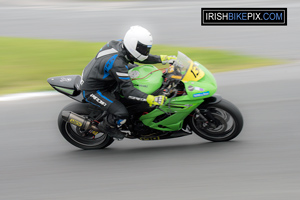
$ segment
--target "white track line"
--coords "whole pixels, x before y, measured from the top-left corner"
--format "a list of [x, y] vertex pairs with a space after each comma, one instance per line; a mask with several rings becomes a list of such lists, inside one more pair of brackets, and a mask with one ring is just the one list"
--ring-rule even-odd
[[46, 92], [42, 92], [26, 93], [10, 94], [8, 95], [0, 96], [0, 102], [9, 101], [13, 101], [26, 99], [40, 97], [50, 96], [54, 96], [59, 94], [61, 94], [55, 91], [48, 91]]

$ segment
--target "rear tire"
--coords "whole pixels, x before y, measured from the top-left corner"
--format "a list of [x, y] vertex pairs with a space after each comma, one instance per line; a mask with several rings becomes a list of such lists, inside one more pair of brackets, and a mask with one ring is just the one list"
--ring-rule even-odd
[[107, 147], [112, 144], [114, 140], [106, 134], [99, 132], [94, 138], [92, 134], [87, 134], [79, 129], [78, 127], [63, 120], [62, 117], [62, 112], [65, 111], [71, 111], [80, 115], [86, 116], [89, 115], [88, 104], [78, 103], [77, 102], [69, 104], [63, 108], [58, 117], [58, 126], [60, 131], [62, 135], [68, 142], [77, 147], [85, 150], [98, 149], [102, 149]]
[[223, 99], [215, 104], [209, 104], [198, 108], [201, 114], [205, 114], [205, 111], [208, 111], [212, 115], [215, 120], [212, 122], [204, 120], [199, 114], [195, 113], [190, 117], [189, 124], [192, 130], [199, 136], [205, 139], [210, 141], [217, 142], [228, 141], [233, 139], [239, 135], [243, 127], [243, 118], [241, 113], [235, 105], [228, 101]]

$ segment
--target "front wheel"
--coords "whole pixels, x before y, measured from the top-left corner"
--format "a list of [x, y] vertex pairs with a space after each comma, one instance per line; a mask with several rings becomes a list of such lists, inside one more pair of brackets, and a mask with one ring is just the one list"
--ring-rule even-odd
[[84, 116], [88, 116], [89, 112], [87, 108], [87, 104], [79, 103], [75, 102], [77, 103], [72, 103], [63, 108], [58, 117], [58, 126], [60, 131], [62, 135], [68, 142], [77, 147], [85, 150], [96, 149], [101, 149], [105, 148], [111, 144], [114, 140], [106, 134], [102, 133], [101, 132], [96, 135], [91, 134], [87, 131], [83, 131], [78, 127], [63, 120], [62, 117], [62, 112], [65, 111], [71, 111], [80, 115]]
[[199, 136], [207, 140], [215, 142], [219, 142], [232, 140], [234, 138], [239, 135], [243, 127], [243, 119], [242, 115], [236, 106], [230, 102], [224, 99], [215, 104], [211, 104], [199, 107], [198, 112], [194, 112], [189, 121], [189, 124], [192, 130]]

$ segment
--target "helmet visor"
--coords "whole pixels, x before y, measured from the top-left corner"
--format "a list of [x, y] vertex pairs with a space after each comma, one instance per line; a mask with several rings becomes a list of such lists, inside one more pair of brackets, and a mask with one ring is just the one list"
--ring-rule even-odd
[[148, 56], [151, 48], [152, 46], [153, 45], [148, 45], [142, 44], [142, 43], [138, 41], [136, 49], [136, 51], [145, 56]]

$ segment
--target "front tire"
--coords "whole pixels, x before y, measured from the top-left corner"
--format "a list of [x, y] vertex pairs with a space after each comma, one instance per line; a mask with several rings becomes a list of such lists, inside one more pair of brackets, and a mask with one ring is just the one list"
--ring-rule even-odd
[[[239, 135], [243, 127], [243, 118], [241, 113], [235, 105], [228, 101], [224, 99], [215, 104], [210, 104], [198, 107], [200, 112], [196, 112], [190, 117], [189, 124], [192, 130], [199, 136], [205, 139], [210, 141], [217, 142], [228, 141], [233, 139]], [[214, 120], [207, 120], [211, 118]]]
[[58, 126], [60, 131], [62, 135], [68, 142], [77, 147], [85, 150], [98, 149], [102, 149], [107, 147], [111, 144], [112, 144], [114, 140], [106, 134], [102, 133], [99, 133], [95, 136], [91, 134], [87, 134], [86, 132], [80, 130], [80, 128], [63, 120], [62, 116], [62, 112], [65, 111], [71, 111], [78, 114], [83, 116], [87, 116], [89, 115], [88, 104], [79, 103], [75, 102], [68, 105], [63, 108], [58, 117]]

